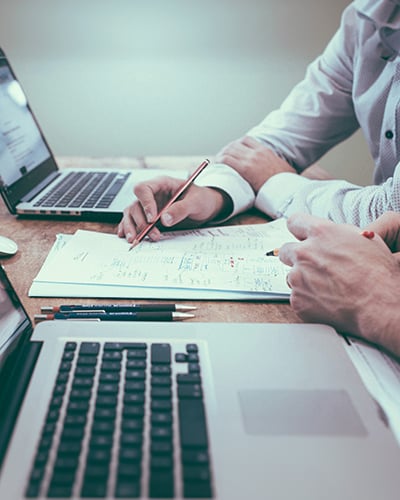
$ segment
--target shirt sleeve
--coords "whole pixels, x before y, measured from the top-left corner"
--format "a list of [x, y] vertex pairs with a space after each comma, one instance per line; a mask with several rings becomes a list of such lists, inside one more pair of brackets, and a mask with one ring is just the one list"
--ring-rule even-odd
[[212, 164], [204, 170], [196, 181], [197, 186], [210, 187], [222, 190], [231, 198], [233, 207], [232, 213], [227, 217], [223, 219], [218, 219], [218, 222], [222, 222], [254, 206], [255, 196], [253, 189], [248, 182], [244, 179], [232, 168], [223, 164]]
[[295, 174], [287, 173], [278, 174], [269, 179], [261, 188], [255, 200], [255, 206], [272, 218], [287, 217], [297, 212], [304, 212], [326, 218], [339, 223], [350, 223], [362, 228], [387, 211], [395, 211], [400, 212], [400, 162], [396, 167], [393, 177], [380, 185], [362, 187], [343, 180], [311, 180]]
[[347, 138], [360, 127], [355, 114], [352, 97], [353, 76], [353, 56], [356, 43], [355, 23], [358, 22], [354, 7], [351, 5], [344, 11], [340, 27], [323, 52], [307, 69], [304, 79], [294, 87], [279, 109], [272, 112], [258, 125], [249, 130], [248, 134], [263, 143], [284, 159], [299, 172], [314, 163], [334, 146]]

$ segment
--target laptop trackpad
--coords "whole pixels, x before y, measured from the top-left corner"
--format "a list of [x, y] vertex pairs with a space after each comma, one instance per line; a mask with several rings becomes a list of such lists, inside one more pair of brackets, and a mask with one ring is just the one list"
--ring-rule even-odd
[[239, 392], [239, 398], [243, 422], [245, 430], [248, 434], [259, 435], [345, 435], [362, 436], [367, 434], [366, 430], [347, 393], [340, 390], [244, 390]]

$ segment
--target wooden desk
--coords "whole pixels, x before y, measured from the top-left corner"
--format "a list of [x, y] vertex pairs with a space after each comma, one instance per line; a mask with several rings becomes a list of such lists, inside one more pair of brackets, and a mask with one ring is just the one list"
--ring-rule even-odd
[[[32, 321], [35, 314], [40, 313], [41, 305], [55, 305], [63, 303], [76, 303], [78, 299], [42, 298], [28, 298], [28, 291], [34, 278], [41, 267], [54, 242], [57, 233], [68, 233], [73, 234], [78, 228], [82, 229], [112, 233], [116, 232], [116, 225], [107, 223], [66, 220], [21, 219], [9, 214], [2, 200], [0, 200], [0, 234], [10, 237], [18, 244], [19, 250], [16, 255], [10, 258], [0, 258], [0, 262], [4, 267]], [[301, 321], [292, 311], [288, 303], [239, 302], [235, 301], [189, 301], [198, 306], [195, 318], [190, 321], [243, 322], [274, 322], [281, 323]], [[166, 168], [181, 168], [196, 167], [204, 157], [176, 158], [150, 158], [60, 158], [58, 162], [61, 168], [66, 166], [99, 167], [143, 168], [156, 167], [161, 169]], [[251, 212], [235, 218], [233, 222], [238, 224], [263, 222], [265, 220], [258, 212]], [[81, 299], [79, 303], [94, 303], [97, 299]], [[109, 303], [116, 302], [116, 300], [102, 300], [96, 302]]]

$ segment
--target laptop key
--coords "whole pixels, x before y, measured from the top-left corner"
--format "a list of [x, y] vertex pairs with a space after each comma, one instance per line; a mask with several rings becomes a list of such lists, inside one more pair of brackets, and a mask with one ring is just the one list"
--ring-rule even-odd
[[151, 349], [151, 360], [152, 364], [170, 364], [171, 362], [171, 346], [168, 344], [152, 344]]
[[[100, 342], [83, 342], [77, 345], [65, 347], [58, 383], [53, 390], [52, 403], [49, 407], [47, 424], [43, 426], [41, 445], [38, 449], [30, 481], [25, 491], [27, 498], [39, 497], [49, 452], [52, 448], [52, 437], [61, 408], [67, 408], [55, 458], [55, 467], [51, 474], [47, 498], [69, 498], [76, 487], [75, 478], [80, 478], [81, 484], [80, 498], [105, 498], [112, 484], [114, 498], [141, 498], [142, 461], [144, 456], [143, 445], [148, 443], [148, 498], [173, 498], [175, 493], [174, 448], [174, 411], [172, 399], [175, 394], [178, 398], [178, 428], [181, 446], [182, 493], [185, 498], [212, 498], [212, 492], [208, 441], [200, 364], [197, 345], [188, 343], [184, 357], [188, 367], [188, 373], [178, 373], [175, 380], [171, 378], [173, 357], [171, 345], [167, 343], [153, 343], [149, 349], [151, 365], [147, 367], [147, 344], [139, 342], [107, 342], [102, 351]], [[145, 405], [147, 378], [150, 378], [150, 403]], [[74, 363], [74, 353], [77, 358], [72, 382], [69, 373]], [[84, 465], [82, 472], [77, 476], [79, 464]], [[87, 448], [85, 454], [81, 456], [83, 442]], [[65, 393], [70, 397], [70, 401], [64, 404]], [[150, 409], [149, 420], [144, 414]], [[94, 383], [96, 388], [96, 394], [92, 393]], [[113, 442], [118, 435], [119, 443]], [[113, 474], [111, 483], [109, 473]], [[102, 359], [97, 359], [102, 352]]]
[[207, 448], [208, 444], [205, 413], [204, 408], [203, 401], [199, 399], [182, 399], [178, 401], [179, 421], [179, 425], [181, 445], [183, 449], [188, 448]]

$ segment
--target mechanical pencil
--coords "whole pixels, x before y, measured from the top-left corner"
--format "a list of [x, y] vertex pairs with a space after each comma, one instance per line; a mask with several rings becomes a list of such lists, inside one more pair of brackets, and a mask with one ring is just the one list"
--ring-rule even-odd
[[41, 312], [44, 313], [86, 312], [114, 313], [121, 312], [143, 312], [166, 311], [184, 311], [195, 310], [197, 307], [181, 304], [159, 303], [149, 303], [147, 304], [91, 304], [87, 305], [83, 304], [64, 305], [54, 306], [41, 306]]
[[189, 313], [165, 311], [156, 311], [152, 312], [130, 312], [110, 313], [88, 312], [55, 313], [49, 314], [39, 314], [35, 315], [35, 321], [37, 322], [47, 320], [74, 320], [109, 321], [180, 321], [194, 317], [194, 315]]

